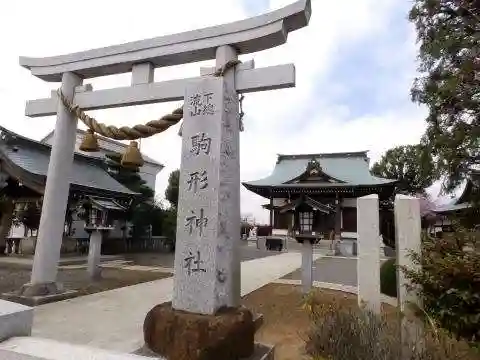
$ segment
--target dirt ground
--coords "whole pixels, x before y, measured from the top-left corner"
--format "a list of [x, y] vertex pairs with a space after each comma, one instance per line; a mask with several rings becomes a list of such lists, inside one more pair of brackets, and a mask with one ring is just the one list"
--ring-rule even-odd
[[[96, 281], [92, 281], [88, 276], [86, 269], [60, 269], [57, 277], [58, 282], [62, 283], [65, 289], [70, 290], [79, 290], [78, 296], [90, 294], [141, 283], [160, 279], [172, 276], [172, 274], [155, 272], [139, 271], [133, 271], [117, 269], [102, 269], [102, 278]], [[0, 268], [0, 294], [18, 290], [24, 284], [30, 281], [31, 270], [27, 269], [20, 269]]]
[[255, 313], [259, 313], [263, 315], [264, 322], [262, 326], [256, 334], [256, 341], [271, 345], [275, 345], [275, 360], [309, 359], [303, 355], [304, 343], [303, 336], [309, 325], [307, 313], [302, 308], [302, 299], [301, 288], [293, 285], [273, 284], [269, 284], [247, 295], [243, 299], [243, 304]]
[[[269, 284], [245, 296], [242, 301], [245, 306], [254, 312], [263, 314], [264, 318], [263, 326], [259, 330], [256, 335], [256, 341], [271, 345], [275, 345], [275, 360], [303, 360], [312, 359], [304, 353], [305, 335], [309, 328], [309, 319], [306, 311], [302, 309], [303, 302], [301, 290], [300, 286], [280, 284]], [[316, 297], [322, 302], [331, 302], [335, 300], [346, 306], [357, 306], [357, 297], [354, 295], [336, 291], [316, 289]], [[384, 306], [383, 310], [389, 311], [390, 306]]]

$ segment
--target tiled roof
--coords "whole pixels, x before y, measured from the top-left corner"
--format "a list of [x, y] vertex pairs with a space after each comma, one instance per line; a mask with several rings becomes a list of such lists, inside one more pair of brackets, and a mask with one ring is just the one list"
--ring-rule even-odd
[[468, 203], [461, 203], [459, 204], [452, 204], [440, 206], [434, 209], [434, 212], [438, 213], [447, 212], [451, 212], [460, 210], [464, 210], [472, 207], [472, 204]]
[[119, 204], [115, 201], [111, 199], [105, 199], [94, 197], [90, 197], [90, 199], [92, 203], [101, 208], [109, 210], [124, 211], [128, 210], [123, 206]]
[[260, 187], [268, 187], [272, 186], [291, 187], [299, 186], [299, 184], [285, 184], [302, 175], [306, 171], [307, 165], [313, 158], [319, 162], [323, 172], [330, 177], [344, 182], [342, 183], [301, 183], [302, 187], [332, 187], [365, 186], [389, 184], [397, 180], [379, 178], [371, 174], [369, 168], [369, 160], [366, 152], [339, 153], [317, 154], [285, 155], [278, 155], [278, 159], [273, 171], [269, 176], [259, 180], [245, 182], [246, 185]]
[[[51, 146], [47, 144], [35, 141], [14, 133], [0, 126], [0, 134], [7, 136], [7, 141], [0, 138], [0, 155], [12, 165], [38, 178], [46, 178], [50, 156]], [[125, 195], [134, 195], [136, 194], [118, 182], [102, 169], [101, 161], [88, 157], [77, 154], [75, 154], [72, 166], [71, 177], [70, 181], [72, 185], [76, 185], [81, 187]]]
[[[96, 135], [98, 139], [99, 146], [106, 151], [122, 152], [126, 149], [128, 145], [124, 143], [114, 140], [98, 135]], [[156, 166], [163, 170], [164, 165], [150, 157], [149, 157], [142, 152], [142, 156], [145, 162]], [[84, 153], [86, 152], [76, 151], [79, 153], [87, 157], [99, 158], [103, 158], [103, 154], [100, 152]], [[52, 137], [55, 131], [52, 131], [46, 135], [40, 142], [45, 143], [48, 139]], [[81, 129], [77, 129], [77, 134], [85, 135], [85, 131]], [[102, 143], [107, 143], [113, 145], [113, 149], [109, 146], [102, 146]]]

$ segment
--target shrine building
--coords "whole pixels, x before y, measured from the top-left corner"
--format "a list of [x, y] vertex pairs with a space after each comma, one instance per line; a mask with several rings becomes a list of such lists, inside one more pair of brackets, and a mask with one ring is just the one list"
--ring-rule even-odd
[[[49, 144], [33, 140], [20, 135], [0, 126], [0, 196], [4, 196], [11, 200], [12, 210], [0, 209], [0, 227], [9, 225], [10, 229], [7, 237], [8, 241], [12, 240], [26, 242], [26, 228], [20, 224], [11, 224], [11, 216], [16, 209], [21, 208], [30, 203], [35, 203], [41, 201], [45, 190], [46, 178], [49, 164], [51, 148]], [[69, 207], [81, 199], [89, 199], [98, 209], [110, 211], [120, 210], [125, 211], [138, 194], [130, 190], [113, 178], [106, 170], [102, 158], [83, 155], [75, 152], [71, 170], [67, 214], [71, 212], [71, 221], [66, 221], [64, 235], [64, 245], [68, 243], [75, 244], [79, 241], [88, 241], [89, 235], [84, 228], [85, 221], [78, 218], [75, 210]], [[123, 234], [122, 226], [124, 225], [122, 221], [115, 221], [115, 227], [108, 235], [112, 238], [122, 238]]]
[[[294, 229], [311, 228], [313, 232], [320, 233], [326, 238], [334, 229], [336, 238], [345, 238], [356, 239], [357, 225], [357, 198], [365, 195], [378, 194], [380, 202], [380, 217], [382, 230], [391, 226], [382, 226], [387, 222], [393, 224], [393, 213], [388, 201], [394, 195], [396, 180], [376, 177], [371, 174], [369, 164], [370, 160], [367, 155], [367, 151], [355, 152], [288, 155], [279, 155], [273, 171], [267, 178], [242, 183], [247, 189], [269, 200], [263, 207], [270, 211], [270, 225], [275, 229], [284, 229], [290, 232]], [[293, 210], [297, 205], [306, 202], [312, 205], [314, 212], [307, 213], [309, 218], [294, 219]], [[386, 233], [383, 230], [381, 234], [388, 237], [394, 235]]]
[[480, 219], [478, 207], [474, 207], [474, 203], [480, 194], [480, 171], [476, 170], [471, 170], [463, 181], [449, 194], [444, 194], [436, 199], [433, 211], [436, 215], [434, 226], [434, 232], [450, 232], [453, 230], [452, 225], [452, 219], [460, 220], [461, 224], [470, 229], [475, 229], [480, 230]]

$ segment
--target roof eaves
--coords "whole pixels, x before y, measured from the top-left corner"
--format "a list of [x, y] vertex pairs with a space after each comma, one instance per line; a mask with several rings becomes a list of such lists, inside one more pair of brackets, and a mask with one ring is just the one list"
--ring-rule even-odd
[[54, 131], [53, 130], [51, 131], [40, 140], [40, 142], [44, 143], [45, 141], [53, 135]]
[[332, 208], [328, 205], [326, 205], [306, 195], [305, 200], [309, 206], [316, 208], [325, 213], [337, 212], [336, 211], [336, 209]]
[[[37, 148], [37, 149], [46, 151], [47, 150], [51, 151], [52, 147], [50, 144], [32, 139], [26, 137], [7, 129], [0, 125], [0, 133], [3, 132], [7, 133], [16, 140], [26, 143]], [[83, 160], [88, 162], [92, 162], [98, 163], [102, 160], [76, 152], [74, 154], [75, 159]]]
[[[37, 141], [18, 134], [5, 128], [2, 126], [0, 126], [0, 134], [5, 133], [12, 138], [16, 142], [20, 142], [26, 145], [34, 148], [39, 151], [46, 152], [50, 153], [52, 146], [48, 144]], [[104, 172], [105, 176], [110, 178], [119, 185], [118, 187], [120, 191], [109, 189], [101, 189], [103, 191], [114, 194], [122, 194], [132, 196], [137, 196], [141, 194], [132, 191], [119, 182], [114, 179], [106, 172]], [[74, 153], [74, 160], [92, 165], [98, 169], [103, 163], [101, 159], [91, 157], [83, 155], [84, 154]], [[86, 185], [77, 183], [72, 181], [70, 186], [87, 189], [96, 190]], [[42, 175], [32, 174], [36, 176], [44, 177], [47, 175]], [[15, 147], [15, 144], [10, 145]]]
[[347, 187], [371, 187], [393, 185], [396, 181], [386, 181], [388, 182], [361, 184], [362, 183], [357, 184], [353, 183], [326, 183], [322, 184], [316, 183], [300, 183], [286, 184], [264, 185], [260, 185], [249, 183], [241, 183], [247, 186], [257, 188], [334, 188], [339, 187], [343, 188]]
[[320, 158], [337, 158], [354, 157], [358, 157], [367, 158], [368, 151], [359, 151], [355, 152], [348, 152], [326, 153], [302, 154], [277, 154], [277, 163], [283, 160], [305, 159]]

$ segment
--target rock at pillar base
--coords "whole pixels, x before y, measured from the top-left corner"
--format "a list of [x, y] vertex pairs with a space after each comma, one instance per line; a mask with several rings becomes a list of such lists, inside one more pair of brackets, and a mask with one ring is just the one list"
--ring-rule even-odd
[[53, 282], [45, 283], [34, 284], [28, 283], [22, 286], [20, 290], [13, 292], [1, 294], [3, 299], [30, 306], [34, 306], [67, 299], [74, 297], [78, 295], [78, 291], [74, 290], [64, 290], [61, 284]]
[[156, 306], [147, 313], [143, 328], [145, 344], [154, 352], [169, 359], [182, 360], [209, 360], [213, 359], [232, 360], [248, 357], [254, 352], [254, 344], [255, 324], [252, 313], [247, 309], [243, 307], [223, 309], [215, 315], [201, 315], [173, 309], [171, 303], [165, 303]]
[[63, 287], [59, 284], [52, 282], [51, 283], [37, 284], [32, 284], [28, 283], [23, 285], [19, 292], [19, 296], [20, 295], [28, 297], [37, 296], [44, 296], [56, 294], [63, 292]]

